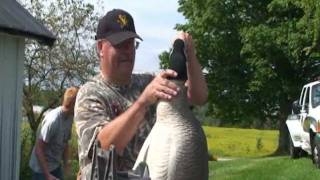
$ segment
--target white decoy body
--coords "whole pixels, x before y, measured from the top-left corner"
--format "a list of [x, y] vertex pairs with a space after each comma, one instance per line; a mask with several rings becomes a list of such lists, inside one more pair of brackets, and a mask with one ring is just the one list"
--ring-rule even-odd
[[150, 176], [152, 180], [208, 180], [208, 160], [207, 143], [205, 135], [200, 123], [195, 117], [193, 113], [190, 109], [186, 94], [187, 90], [184, 85], [184, 81], [181, 81], [173, 80], [181, 89], [177, 96], [170, 101], [160, 101], [157, 106], [157, 117], [156, 122], [145, 142], [143, 145], [133, 169], [134, 171], [142, 161], [142, 163], [147, 163], [149, 170]]

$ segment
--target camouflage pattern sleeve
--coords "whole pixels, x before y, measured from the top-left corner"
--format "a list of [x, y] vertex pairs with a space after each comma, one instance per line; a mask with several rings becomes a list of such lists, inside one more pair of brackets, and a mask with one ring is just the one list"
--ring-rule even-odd
[[[98, 133], [104, 125], [108, 123], [111, 119], [110, 114], [105, 104], [105, 100], [104, 99], [99, 92], [99, 88], [93, 83], [88, 83], [80, 88], [76, 101], [75, 110], [75, 118], [74, 116], [76, 126], [76, 130], [78, 135], [79, 153], [79, 157], [80, 161], [85, 161], [89, 160], [90, 155], [92, 147]], [[80, 165], [85, 165], [91, 162], [80, 162]]]
[[[129, 108], [137, 99], [141, 94], [145, 88], [155, 76], [148, 74], [133, 74], [130, 85], [118, 86], [112, 84], [104, 81], [100, 75], [98, 75], [81, 87], [78, 93], [75, 108], [75, 116], [74, 116], [78, 138], [78, 150], [81, 173], [86, 174], [90, 173], [91, 157], [91, 153], [94, 142], [99, 132], [104, 126]], [[155, 106], [150, 106], [144, 117], [145, 120], [141, 123], [135, 135], [126, 147], [123, 154], [117, 158], [117, 170], [128, 170], [132, 168], [136, 158], [143, 143], [150, 131], [155, 121]]]

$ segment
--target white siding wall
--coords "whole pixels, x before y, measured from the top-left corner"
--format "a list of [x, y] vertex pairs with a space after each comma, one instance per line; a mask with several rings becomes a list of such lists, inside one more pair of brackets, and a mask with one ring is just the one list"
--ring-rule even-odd
[[23, 74], [24, 48], [24, 38], [8, 35], [0, 33], [0, 180], [19, 180], [20, 152], [20, 128], [21, 116], [22, 96]]

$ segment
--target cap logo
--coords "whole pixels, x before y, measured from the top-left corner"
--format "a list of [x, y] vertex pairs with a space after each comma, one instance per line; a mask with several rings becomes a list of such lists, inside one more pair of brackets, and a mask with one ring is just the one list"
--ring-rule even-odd
[[118, 20], [117, 21], [122, 29], [124, 27], [127, 26], [128, 22], [126, 15], [123, 15], [119, 14], [118, 16]]

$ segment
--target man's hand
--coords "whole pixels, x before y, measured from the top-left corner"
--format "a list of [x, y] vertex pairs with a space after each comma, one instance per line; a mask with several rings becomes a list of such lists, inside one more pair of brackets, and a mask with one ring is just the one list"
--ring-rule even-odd
[[67, 176], [70, 175], [70, 168], [69, 153], [70, 153], [69, 150], [69, 140], [64, 149], [63, 156], [63, 166], [65, 177], [69, 177]]
[[51, 174], [49, 174], [46, 178], [46, 180], [58, 180], [60, 179], [56, 177]]
[[180, 39], [184, 41], [186, 47], [185, 48], [185, 52], [187, 57], [187, 61], [192, 61], [196, 59], [195, 54], [196, 56], [196, 54], [193, 41], [192, 37], [189, 33], [183, 32], [179, 32], [176, 37], [175, 39]]
[[64, 171], [64, 175], [65, 177], [69, 177], [71, 169], [70, 167], [70, 163], [68, 162], [66, 162], [63, 167]]
[[192, 36], [188, 33], [184, 32], [179, 32], [175, 39], [180, 39], [184, 41], [185, 45], [185, 53], [187, 57], [187, 61], [188, 79], [185, 84], [188, 88], [188, 90], [187, 94], [189, 102], [190, 102], [195, 105], [202, 105], [207, 102], [208, 96], [208, 90], [206, 81], [202, 72], [202, 69], [200, 64], [196, 56], [196, 52], [195, 47]]
[[47, 143], [41, 139], [38, 139], [36, 142], [35, 150], [37, 158], [39, 162], [39, 163], [44, 175], [45, 175], [46, 180], [57, 180], [59, 179], [52, 175], [51, 175], [49, 171], [47, 162], [46, 158], [45, 153], [44, 153], [47, 146]]
[[139, 101], [145, 105], [150, 105], [155, 103], [158, 99], [167, 100], [171, 100], [173, 96], [177, 95], [179, 88], [172, 82], [166, 79], [168, 77], [176, 77], [177, 73], [173, 70], [167, 69], [156, 76], [145, 89], [142, 94], [139, 98], [138, 101]]

